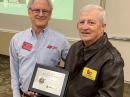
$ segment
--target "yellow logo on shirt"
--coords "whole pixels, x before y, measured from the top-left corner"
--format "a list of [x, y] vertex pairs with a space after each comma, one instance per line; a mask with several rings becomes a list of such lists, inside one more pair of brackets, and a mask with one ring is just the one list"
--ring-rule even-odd
[[82, 77], [83, 76], [89, 79], [94, 80], [96, 79], [97, 71], [94, 70], [86, 67], [85, 66], [82, 73]]

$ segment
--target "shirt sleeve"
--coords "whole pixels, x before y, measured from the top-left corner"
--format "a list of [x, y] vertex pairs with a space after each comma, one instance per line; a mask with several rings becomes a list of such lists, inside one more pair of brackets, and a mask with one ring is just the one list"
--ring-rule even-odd
[[119, 60], [121, 59], [115, 58], [116, 59], [112, 62], [109, 62], [104, 65], [101, 71], [101, 78], [100, 82], [103, 84], [101, 84], [102, 88], [100, 88], [96, 97], [123, 97], [124, 80], [124, 76], [123, 65], [124, 64], [123, 61]]
[[11, 42], [10, 43], [9, 51], [10, 59], [10, 64], [11, 78], [11, 85], [13, 92], [13, 97], [21, 97], [20, 95], [19, 88], [20, 90], [19, 85], [20, 85], [19, 82], [19, 68], [18, 57], [17, 50], [16, 46], [18, 45], [15, 40], [15, 39], [12, 38]]
[[65, 61], [70, 47], [70, 43], [66, 40], [65, 39], [63, 46], [63, 48], [61, 56], [63, 61]]

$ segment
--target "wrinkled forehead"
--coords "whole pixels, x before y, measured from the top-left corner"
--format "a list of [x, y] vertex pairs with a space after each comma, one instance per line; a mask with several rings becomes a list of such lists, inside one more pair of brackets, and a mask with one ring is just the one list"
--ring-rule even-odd
[[90, 19], [99, 20], [100, 16], [100, 12], [97, 10], [87, 10], [85, 11], [81, 11], [80, 14], [79, 19]]

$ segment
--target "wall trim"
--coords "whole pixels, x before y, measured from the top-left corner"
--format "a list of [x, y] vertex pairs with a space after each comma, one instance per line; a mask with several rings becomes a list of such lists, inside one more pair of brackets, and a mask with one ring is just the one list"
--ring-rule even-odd
[[106, 4], [106, 0], [100, 0], [100, 5], [105, 9]]

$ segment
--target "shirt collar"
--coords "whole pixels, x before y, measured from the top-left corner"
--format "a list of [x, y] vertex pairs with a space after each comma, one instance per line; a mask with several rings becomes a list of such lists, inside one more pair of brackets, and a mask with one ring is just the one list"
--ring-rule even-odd
[[91, 47], [86, 48], [83, 46], [85, 51], [92, 50], [100, 49], [101, 48], [105, 45], [108, 40], [108, 38], [106, 32], [104, 32], [103, 36], [102, 36], [94, 43], [90, 46]]
[[[47, 32], [48, 28], [49, 27], [47, 27], [43, 29], [41, 33], [41, 35], [45, 34]], [[32, 37], [36, 37], [35, 32], [32, 31], [32, 28], [30, 28], [30, 30]]]

